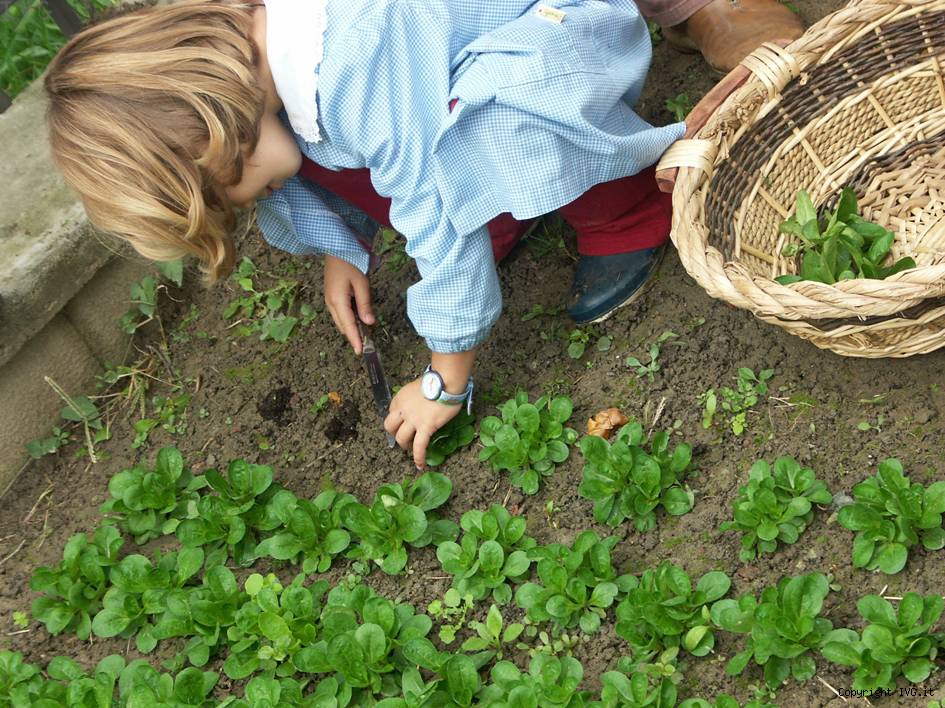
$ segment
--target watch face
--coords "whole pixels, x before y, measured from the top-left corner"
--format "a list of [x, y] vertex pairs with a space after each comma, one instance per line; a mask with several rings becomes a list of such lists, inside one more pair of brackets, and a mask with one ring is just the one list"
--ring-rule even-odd
[[424, 397], [430, 400], [437, 400], [442, 392], [442, 382], [438, 374], [431, 371], [424, 374], [421, 379], [421, 387]]

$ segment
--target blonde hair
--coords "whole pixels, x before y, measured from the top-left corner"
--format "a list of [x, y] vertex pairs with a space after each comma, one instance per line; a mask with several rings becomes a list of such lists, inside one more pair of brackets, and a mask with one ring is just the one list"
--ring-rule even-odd
[[258, 48], [251, 38], [251, 18], [247, 5], [229, 0], [184, 0], [174, 5], [155, 7], [118, 17], [88, 28], [67, 43], [51, 64], [44, 83], [49, 98], [48, 121], [53, 156], [68, 183], [77, 191], [94, 226], [128, 241], [142, 255], [153, 260], [172, 260], [188, 254], [198, 257], [209, 283], [231, 272], [236, 256], [231, 234], [236, 216], [223, 188], [241, 181], [244, 155], [255, 149], [265, 97], [257, 82]]

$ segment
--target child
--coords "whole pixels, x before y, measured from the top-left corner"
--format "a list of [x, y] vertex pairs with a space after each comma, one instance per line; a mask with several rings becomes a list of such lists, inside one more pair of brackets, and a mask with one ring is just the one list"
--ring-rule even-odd
[[422, 279], [407, 290], [407, 315], [432, 352], [429, 368], [394, 397], [384, 426], [423, 468], [428, 439], [471, 397], [474, 355], [500, 313], [501, 299], [493, 256], [505, 253], [533, 219], [557, 209], [575, 228], [582, 257], [576, 270], [571, 313], [577, 323], [599, 321], [634, 297], [654, 269], [669, 232], [669, 203], [656, 189], [650, 167], [685, 128], [680, 124], [654, 129], [632, 111], [649, 67], [650, 43], [647, 28], [631, 0], [481, 0], [269, 0], [263, 5], [221, 0], [186, 0], [120, 17], [87, 29], [68, 43], [53, 62], [46, 78], [52, 151], [68, 182], [79, 192], [94, 225], [128, 239], [140, 253], [155, 260], [197, 255], [211, 281], [229, 273], [236, 258], [230, 235], [234, 206], [256, 206], [258, 222], [268, 243], [296, 254], [324, 254], [325, 301], [337, 327], [360, 353], [357, 319], [373, 324], [368, 278], [370, 252], [351, 226], [367, 214], [392, 225], [407, 238], [407, 253], [415, 259]]

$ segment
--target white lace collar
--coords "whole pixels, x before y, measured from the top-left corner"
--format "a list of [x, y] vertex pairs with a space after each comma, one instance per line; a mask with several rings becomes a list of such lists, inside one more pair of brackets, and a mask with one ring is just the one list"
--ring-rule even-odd
[[321, 140], [318, 123], [317, 90], [317, 69], [322, 60], [324, 32], [327, 26], [327, 0], [265, 0], [267, 14], [266, 21], [267, 57], [274, 82], [293, 130], [307, 142], [317, 142]]

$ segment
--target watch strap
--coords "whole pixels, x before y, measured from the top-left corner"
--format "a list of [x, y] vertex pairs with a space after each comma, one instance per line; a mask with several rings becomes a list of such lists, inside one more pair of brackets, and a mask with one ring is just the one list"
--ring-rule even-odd
[[[470, 375], [465, 391], [460, 394], [452, 394], [448, 392], [443, 388], [435, 401], [443, 405], [459, 405], [465, 402], [466, 404], [467, 414], [471, 414], [473, 400], [474, 386], [474, 379]], [[428, 365], [424, 373], [433, 372], [440, 376], [441, 382], [443, 378]]]

